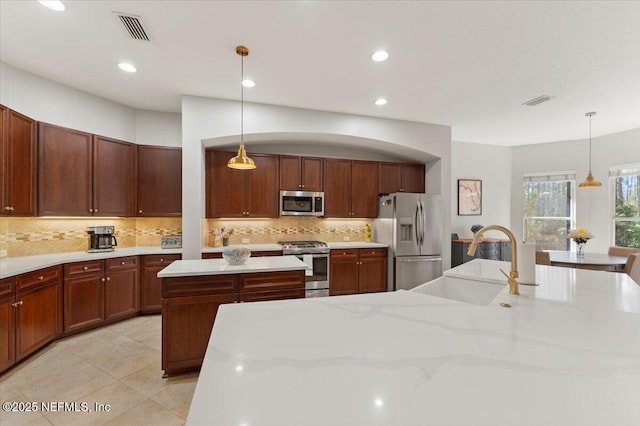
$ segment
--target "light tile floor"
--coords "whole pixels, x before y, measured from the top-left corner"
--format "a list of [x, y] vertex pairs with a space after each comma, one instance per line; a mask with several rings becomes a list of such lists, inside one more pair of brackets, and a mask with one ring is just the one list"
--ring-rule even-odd
[[[138, 317], [56, 341], [10, 371], [0, 378], [0, 402], [78, 402], [77, 410], [82, 410], [80, 403], [87, 403], [92, 412], [76, 411], [41, 412], [42, 405], [38, 403], [38, 412], [6, 412], [0, 409], [0, 422], [2, 426], [23, 425], [184, 425], [198, 377], [197, 373], [162, 379], [161, 365], [161, 315]], [[94, 410], [96, 403], [109, 404], [111, 410], [98, 412]]]

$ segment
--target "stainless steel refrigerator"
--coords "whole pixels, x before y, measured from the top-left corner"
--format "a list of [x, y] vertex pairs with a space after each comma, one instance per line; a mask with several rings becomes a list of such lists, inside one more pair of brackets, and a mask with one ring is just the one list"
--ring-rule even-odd
[[376, 242], [384, 243], [389, 246], [388, 290], [409, 289], [438, 277], [442, 276], [442, 205], [440, 196], [414, 193], [394, 193], [387, 195], [381, 195], [378, 200], [378, 218], [373, 220], [373, 237]]

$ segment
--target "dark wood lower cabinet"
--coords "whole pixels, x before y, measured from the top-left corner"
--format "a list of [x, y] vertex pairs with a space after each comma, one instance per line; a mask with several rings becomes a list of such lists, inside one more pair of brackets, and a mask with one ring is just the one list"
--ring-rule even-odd
[[330, 277], [329, 281], [330, 285], [330, 295], [341, 295], [361, 293], [380, 292], [386, 291], [387, 287], [387, 248], [374, 248], [372, 249], [337, 249], [331, 250], [330, 257]]
[[169, 254], [167, 255], [148, 255], [140, 256], [141, 261], [140, 278], [140, 311], [145, 314], [160, 313], [162, 305], [162, 280], [156, 276], [158, 272], [175, 261], [181, 259], [181, 254]]
[[293, 271], [178, 277], [162, 278], [162, 367], [165, 372], [165, 377], [199, 369], [203, 361], [209, 339], [215, 326], [214, 322], [219, 306], [225, 303], [246, 302], [300, 298], [305, 296], [305, 285], [304, 270]]
[[105, 318], [104, 311], [104, 277], [102, 272], [98, 273], [91, 273], [64, 279], [64, 332], [70, 332], [84, 329], [103, 323]]
[[139, 279], [138, 256], [130, 256], [128, 257], [105, 260], [106, 267], [105, 296], [105, 320], [111, 320], [128, 317], [136, 315], [139, 310]]
[[59, 336], [62, 330], [62, 269], [59, 265], [1, 280], [0, 281], [0, 372], [4, 371], [19, 361], [30, 355]]

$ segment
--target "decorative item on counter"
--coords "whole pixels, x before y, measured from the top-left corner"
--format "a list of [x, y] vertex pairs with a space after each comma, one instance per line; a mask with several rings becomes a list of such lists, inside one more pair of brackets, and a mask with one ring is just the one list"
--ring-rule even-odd
[[477, 224], [476, 224], [471, 227], [472, 234], [473, 232], [474, 236], [479, 230], [483, 228], [483, 225]]
[[233, 229], [226, 228], [215, 228], [212, 232], [214, 236], [214, 247], [225, 246], [229, 246], [229, 238], [232, 233], [233, 235]]
[[364, 233], [364, 237], [366, 242], [370, 242], [371, 240], [371, 228], [370, 224], [366, 223], [365, 226]]
[[227, 248], [223, 250], [222, 255], [224, 259], [228, 264], [233, 265], [241, 265], [245, 263], [250, 256], [252, 252], [247, 248], [242, 247], [240, 248]]
[[584, 257], [584, 253], [583, 249], [584, 245], [588, 242], [589, 239], [594, 238], [594, 237], [587, 228], [581, 228], [569, 230], [568, 237], [572, 239], [577, 245], [578, 250], [577, 251], [577, 257]]

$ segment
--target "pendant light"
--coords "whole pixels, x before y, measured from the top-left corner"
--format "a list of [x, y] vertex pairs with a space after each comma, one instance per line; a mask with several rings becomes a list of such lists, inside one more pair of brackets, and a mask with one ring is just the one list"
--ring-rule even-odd
[[[240, 144], [237, 155], [229, 160], [227, 164], [228, 168], [246, 170], [257, 168], [253, 160], [247, 156], [243, 141], [243, 129], [244, 107], [244, 85], [241, 84], [241, 133]], [[248, 56], [249, 52], [248, 48], [244, 46], [237, 46], [236, 53], [241, 56], [241, 82], [244, 80], [244, 57]]]
[[579, 188], [595, 188], [603, 186], [601, 182], [595, 180], [592, 174], [592, 170], [591, 168], [592, 164], [591, 159], [592, 152], [591, 145], [592, 144], [591, 137], [591, 117], [597, 113], [595, 112], [589, 112], [585, 114], [589, 119], [589, 172], [587, 177], [585, 181], [579, 184]]

